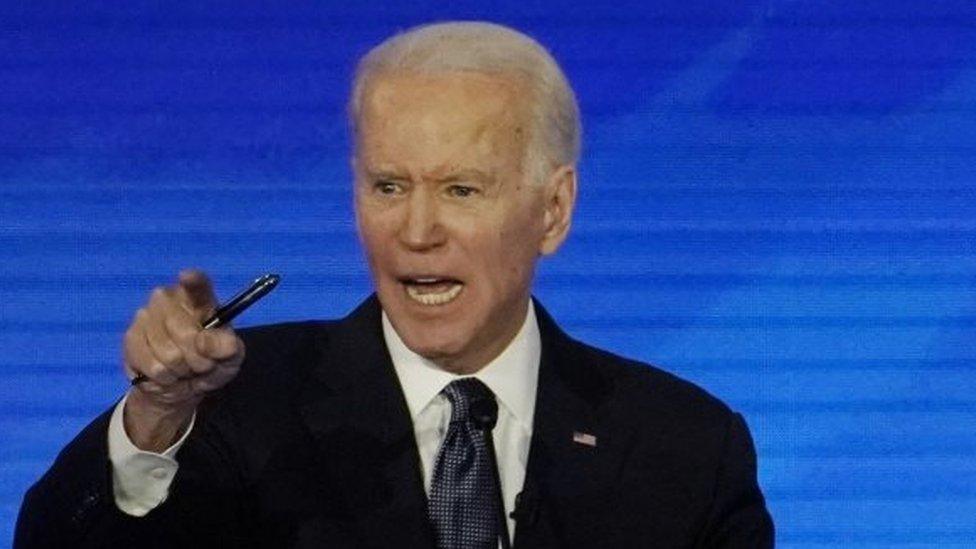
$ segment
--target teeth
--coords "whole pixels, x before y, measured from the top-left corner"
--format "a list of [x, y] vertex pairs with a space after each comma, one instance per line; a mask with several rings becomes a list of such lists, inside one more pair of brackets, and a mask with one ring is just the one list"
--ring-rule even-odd
[[[422, 292], [420, 288], [410, 284], [406, 285], [406, 290], [409, 297], [418, 302], [425, 305], [442, 305], [450, 302], [458, 296], [462, 288], [462, 284], [458, 283], [451, 283], [445, 290], [438, 292], [430, 292], [428, 289]], [[416, 282], [424, 283], [425, 279], [421, 279]], [[436, 279], [428, 279], [432, 281], [436, 281]]]

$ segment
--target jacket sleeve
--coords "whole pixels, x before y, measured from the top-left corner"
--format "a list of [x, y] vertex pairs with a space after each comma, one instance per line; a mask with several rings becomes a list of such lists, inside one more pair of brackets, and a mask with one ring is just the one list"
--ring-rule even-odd
[[716, 479], [713, 499], [706, 525], [697, 545], [703, 548], [770, 548], [774, 546], [774, 526], [757, 481], [756, 455], [751, 435], [741, 415], [736, 413], [731, 415]]
[[234, 546], [245, 546], [246, 532], [242, 527], [240, 503], [240, 486], [223, 445], [217, 442], [216, 426], [198, 424], [178, 455], [180, 465], [167, 500], [143, 517], [130, 516], [117, 508], [114, 498], [107, 440], [111, 409], [97, 418], [63, 449], [45, 475], [26, 492], [15, 530], [14, 547], [19, 549], [64, 547], [83, 548], [110, 547], [171, 547], [211, 545], [217, 541]]

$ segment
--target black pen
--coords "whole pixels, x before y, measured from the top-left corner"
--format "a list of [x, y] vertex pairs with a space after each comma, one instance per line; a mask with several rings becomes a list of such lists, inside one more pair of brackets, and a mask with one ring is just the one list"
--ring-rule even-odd
[[[219, 308], [200, 325], [205, 329], [220, 327], [228, 323], [276, 287], [280, 279], [278, 274], [267, 274], [258, 278], [247, 288], [235, 296], [228, 302]], [[139, 374], [131, 380], [131, 385], [136, 385], [149, 379], [143, 374]]]

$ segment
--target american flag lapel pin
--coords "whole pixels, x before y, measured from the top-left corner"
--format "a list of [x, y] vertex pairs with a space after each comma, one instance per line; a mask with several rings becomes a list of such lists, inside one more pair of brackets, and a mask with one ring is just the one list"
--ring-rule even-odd
[[573, 442], [583, 445], [591, 447], [597, 447], [597, 438], [593, 434], [575, 431], [573, 433]]

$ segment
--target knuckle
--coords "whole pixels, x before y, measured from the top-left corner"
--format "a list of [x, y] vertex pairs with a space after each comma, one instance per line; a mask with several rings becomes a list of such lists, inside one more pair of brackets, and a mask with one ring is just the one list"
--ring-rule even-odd
[[202, 331], [197, 334], [194, 340], [194, 346], [198, 353], [208, 357], [212, 355], [213, 351], [213, 334], [205, 331]]
[[140, 391], [152, 396], [153, 400], [157, 403], [167, 406], [177, 405], [185, 401], [192, 396], [189, 382], [180, 382], [162, 383], [152, 380], [138, 385]]
[[239, 337], [231, 330], [227, 329], [218, 333], [218, 338], [219, 350], [224, 357], [228, 357], [238, 354], [238, 350], [242, 343]]
[[149, 376], [149, 380], [138, 385], [137, 384], [138, 389], [144, 393], [152, 395], [156, 395], [160, 394], [163, 390], [162, 386], [160, 385]]
[[129, 327], [123, 335], [123, 341], [127, 347], [134, 345], [139, 342], [139, 337], [140, 333], [138, 329], [134, 325]]
[[121, 364], [123, 372], [130, 378], [140, 375], [141, 373], [140, 371], [133, 367], [132, 361], [127, 357], [124, 356]]
[[176, 365], [183, 361], [183, 352], [176, 345], [168, 341], [159, 345], [155, 353], [160, 362], [168, 366]]
[[199, 377], [194, 380], [194, 388], [199, 391], [204, 392], [210, 392], [219, 389], [228, 383], [234, 377], [221, 369], [217, 369], [209, 374]]
[[133, 330], [129, 330], [124, 336], [122, 349], [124, 357], [131, 362], [140, 362], [140, 357], [145, 357], [148, 353], [147, 343], [141, 332]]
[[232, 355], [235, 345], [233, 336], [229, 336], [228, 332], [216, 330], [210, 330], [201, 333], [196, 342], [198, 350], [207, 357], [222, 360], [227, 358]]
[[150, 294], [150, 303], [157, 302], [166, 299], [167, 295], [167, 290], [163, 287], [155, 287]]
[[130, 332], [135, 330], [139, 327], [147, 323], [149, 319], [149, 313], [145, 307], [142, 307], [137, 310], [129, 327]]
[[222, 332], [215, 336], [215, 351], [223, 358], [228, 358], [236, 351], [236, 342], [233, 336], [226, 332]]
[[193, 324], [188, 321], [186, 315], [172, 314], [166, 316], [164, 320], [164, 324], [168, 332], [174, 337], [182, 341], [192, 338], [197, 331]]
[[211, 391], [217, 387], [213, 381], [209, 378], [202, 378], [194, 380], [192, 385], [194, 390], [198, 392], [206, 392]]
[[226, 362], [221, 364], [218, 371], [220, 375], [225, 376], [229, 379], [235, 377], [240, 370], [240, 363], [236, 361]]
[[144, 374], [154, 381], [166, 383], [173, 381], [175, 377], [172, 372], [161, 363], [154, 363], [147, 366]]
[[134, 370], [140, 366], [139, 364], [138, 355], [129, 345], [124, 345], [122, 351], [122, 358], [124, 365], [128, 368]]
[[215, 361], [206, 357], [196, 354], [188, 355], [187, 362], [191, 370], [196, 373], [199, 374], [208, 372], [214, 369], [218, 365]]
[[240, 371], [239, 365], [233, 364], [235, 365], [225, 365], [214, 372], [213, 376], [221, 381], [221, 385], [228, 383], [238, 375]]

